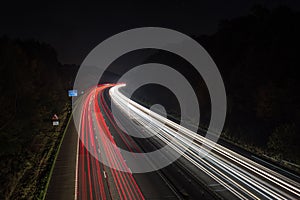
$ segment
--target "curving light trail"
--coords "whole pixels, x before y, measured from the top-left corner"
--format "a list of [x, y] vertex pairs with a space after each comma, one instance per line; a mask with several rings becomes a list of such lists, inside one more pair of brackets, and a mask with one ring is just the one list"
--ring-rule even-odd
[[118, 89], [126, 85], [123, 84], [112, 87], [109, 92], [111, 98], [114, 104], [126, 115], [137, 122], [147, 131], [141, 132], [141, 134], [155, 135], [157, 140], [163, 144], [167, 144], [176, 152], [182, 154], [182, 156], [196, 167], [204, 172], [210, 177], [240, 199], [300, 199], [300, 184], [276, 172], [246, 158], [245, 157], [207, 139], [151, 111], [131, 100], [121, 93]]
[[[103, 90], [113, 85], [103, 85], [94, 88], [93, 87], [83, 100], [82, 107], [80, 127], [80, 139], [78, 165], [78, 198], [83, 200], [90, 199], [138, 199], [136, 200], [145, 199], [140, 189], [131, 173], [122, 172], [115, 169], [116, 168], [128, 168], [128, 167], [118, 148], [101, 112], [101, 110], [105, 105], [102, 98], [99, 102], [97, 97], [102, 96]], [[106, 159], [112, 167], [108, 167], [99, 162], [98, 159]], [[107, 142], [107, 138], [109, 138], [109, 142]]]

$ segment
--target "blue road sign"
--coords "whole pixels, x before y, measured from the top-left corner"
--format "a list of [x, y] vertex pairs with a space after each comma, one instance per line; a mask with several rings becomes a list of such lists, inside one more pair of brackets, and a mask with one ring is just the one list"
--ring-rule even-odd
[[68, 93], [69, 97], [73, 97], [77, 96], [77, 90], [69, 90]]

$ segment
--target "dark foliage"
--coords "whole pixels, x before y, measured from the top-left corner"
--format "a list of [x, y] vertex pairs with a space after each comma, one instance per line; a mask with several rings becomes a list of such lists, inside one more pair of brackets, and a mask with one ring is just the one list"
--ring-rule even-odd
[[1, 170], [0, 175], [0, 199], [19, 197], [29, 198], [33, 197], [34, 191], [30, 191], [31, 188], [21, 188], [23, 185], [18, 184], [19, 179], [22, 178], [35, 180], [33, 172], [26, 169], [37, 168], [42, 163], [42, 156], [47, 154], [49, 146], [55, 138], [50, 139], [53, 129], [51, 123], [51, 116], [55, 113], [61, 113], [65, 107], [67, 102], [67, 94], [58, 75], [58, 71], [61, 67], [57, 59], [55, 50], [47, 44], [40, 43], [32, 40], [28, 41], [13, 40], [3, 36], [0, 40], [0, 120], [0, 165]]
[[[300, 98], [299, 69], [300, 63], [299, 59], [300, 33], [300, 13], [292, 11], [285, 7], [280, 7], [271, 11], [259, 6], [253, 8], [251, 15], [221, 22], [219, 29], [216, 34], [199, 38], [200, 43], [204, 45], [213, 58], [222, 73], [226, 88], [228, 101], [228, 110], [226, 130], [231, 136], [237, 139], [240, 143], [249, 144], [260, 147], [266, 150], [269, 154], [280, 153], [282, 159], [300, 163], [300, 146], [297, 144], [300, 140], [299, 134], [300, 106], [299, 102]], [[279, 137], [284, 146], [272, 140]], [[271, 148], [267, 148], [267, 143], [272, 144]]]

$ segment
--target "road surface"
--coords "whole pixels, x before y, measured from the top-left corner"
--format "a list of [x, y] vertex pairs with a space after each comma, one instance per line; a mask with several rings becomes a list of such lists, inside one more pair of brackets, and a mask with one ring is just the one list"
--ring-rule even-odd
[[[145, 130], [140, 133], [148, 134], [154, 131], [156, 143], [167, 144], [177, 153], [182, 154], [185, 164], [195, 168], [203, 172], [215, 181], [207, 184], [211, 186], [218, 185], [220, 191], [227, 191], [220, 194], [229, 192], [239, 199], [300, 199], [300, 184], [282, 175], [240, 155], [193, 132], [147, 109], [126, 97], [120, 92], [120, 88], [125, 85], [119, 85], [110, 89], [110, 95], [112, 100], [123, 113], [140, 125]], [[197, 170], [193, 170], [197, 176]], [[228, 197], [227, 194], [223, 197]]]
[[[79, 131], [80, 139], [74, 136], [74, 132], [77, 136], [73, 123], [69, 127], [58, 158], [46, 197], [48, 199], [169, 199], [290, 199], [300, 199], [300, 184], [293, 180], [243, 156], [209, 140], [149, 110], [126, 97], [120, 90], [125, 85], [117, 85], [105, 84], [93, 88], [81, 98]], [[162, 160], [172, 159], [174, 155], [181, 154], [178, 159], [162, 169], [144, 173], [131, 173], [136, 166], [134, 155], [145, 152], [151, 152], [162, 148], [168, 145], [168, 151], [164, 152], [157, 158], [146, 157], [144, 166], [158, 166]], [[129, 133], [140, 134], [143, 138], [131, 136], [125, 133], [124, 130]], [[127, 158], [121, 149], [129, 152], [133, 159]], [[112, 114], [111, 103], [118, 109]]]
[[[120, 152], [118, 146], [130, 151], [134, 148], [137, 151], [142, 151], [135, 142], [128, 137], [124, 138], [111, 117], [108, 107], [103, 98], [103, 92], [110, 85], [104, 85], [96, 88], [88, 94], [83, 103], [82, 115], [80, 129], [81, 139], [79, 147], [78, 168], [78, 187], [77, 199], [180, 199], [180, 197], [170, 183], [160, 172], [156, 172], [140, 174], [133, 174], [127, 165], [126, 161]], [[107, 166], [96, 159], [106, 159], [110, 166]], [[114, 168], [124, 169], [123, 172]], [[105, 138], [110, 139], [107, 142]]]

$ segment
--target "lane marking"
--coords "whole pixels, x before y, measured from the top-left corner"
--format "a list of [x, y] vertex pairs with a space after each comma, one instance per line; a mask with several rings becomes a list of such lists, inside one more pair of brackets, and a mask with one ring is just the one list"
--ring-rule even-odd
[[77, 200], [78, 198], [77, 194], [78, 196], [78, 168], [79, 152], [79, 136], [78, 134], [77, 144], [76, 157], [76, 161], [75, 176], [75, 189], [74, 200]]
[[297, 175], [290, 172], [286, 170], [275, 165], [264, 160], [253, 155], [251, 155], [251, 157], [264, 163], [268, 165], [273, 167], [274, 168], [278, 169], [286, 173], [290, 174], [290, 175], [295, 177], [299, 179], [300, 177], [300, 176], [297, 176]]

